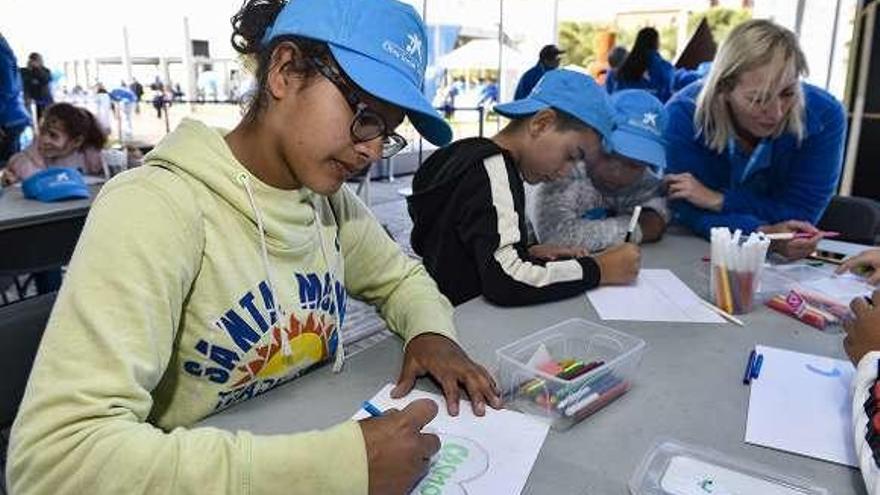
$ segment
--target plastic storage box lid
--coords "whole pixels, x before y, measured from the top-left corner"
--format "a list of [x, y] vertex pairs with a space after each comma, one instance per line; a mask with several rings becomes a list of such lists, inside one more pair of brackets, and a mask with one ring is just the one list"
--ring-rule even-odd
[[636, 470], [629, 482], [629, 490], [632, 495], [757, 495], [828, 495], [829, 491], [803, 479], [780, 474], [763, 467], [724, 455], [706, 448], [689, 445], [670, 439], [661, 439], [653, 445]]

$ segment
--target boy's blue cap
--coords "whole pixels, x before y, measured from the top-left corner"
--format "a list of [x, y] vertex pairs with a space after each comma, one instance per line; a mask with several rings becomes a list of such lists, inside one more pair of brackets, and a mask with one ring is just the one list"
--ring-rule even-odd
[[667, 120], [667, 113], [662, 103], [654, 96], [643, 90], [623, 90], [614, 93], [610, 98], [616, 114], [615, 119], [616, 126], [611, 137], [611, 141], [614, 152], [636, 160], [650, 164], [655, 175], [661, 175], [666, 166], [666, 154], [663, 133]]
[[51, 167], [34, 174], [22, 182], [22, 190], [25, 197], [45, 202], [51, 202], [68, 199], [81, 198], [90, 198], [89, 190], [80, 172], [74, 168], [64, 167]]
[[610, 139], [613, 125], [613, 114], [606, 91], [596, 83], [592, 77], [582, 73], [565, 69], [557, 69], [546, 72], [526, 98], [494, 106], [494, 111], [508, 118], [522, 118], [551, 107], [562, 111], [574, 117], [595, 130], [606, 140]]
[[444, 145], [451, 141], [452, 131], [421, 91], [428, 57], [426, 29], [422, 20], [413, 7], [395, 0], [289, 0], [262, 39], [262, 45], [267, 46], [276, 36], [293, 35], [325, 42], [343, 71], [362, 89], [374, 96], [402, 108], [418, 131], [434, 145]]

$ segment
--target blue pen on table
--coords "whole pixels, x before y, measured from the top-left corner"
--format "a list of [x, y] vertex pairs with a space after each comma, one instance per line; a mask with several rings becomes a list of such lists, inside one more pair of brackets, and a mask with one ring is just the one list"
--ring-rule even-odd
[[756, 357], [756, 351], [753, 349], [750, 353], [743, 377], [743, 384], [746, 385], [750, 384], [752, 372]]
[[763, 354], [758, 354], [751, 371], [750, 376], [750, 380], [754, 380], [758, 378], [760, 373], [763, 362]]
[[363, 401], [362, 408], [366, 411], [373, 417], [379, 417], [383, 416], [383, 412], [369, 401]]

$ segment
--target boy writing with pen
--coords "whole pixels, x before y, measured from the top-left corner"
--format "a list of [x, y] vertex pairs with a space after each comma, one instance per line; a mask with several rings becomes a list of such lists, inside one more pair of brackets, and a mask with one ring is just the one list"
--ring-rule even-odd
[[611, 101], [615, 114], [616, 125], [610, 139], [613, 152], [599, 154], [595, 160], [579, 163], [572, 174], [559, 180], [543, 184], [539, 187], [536, 197], [536, 226], [539, 239], [543, 242], [565, 245], [581, 246], [594, 252], [618, 244], [623, 240], [634, 243], [653, 242], [662, 238], [670, 215], [661, 191], [661, 177], [666, 164], [662, 134], [666, 119], [666, 112], [661, 102], [647, 92], [640, 90], [623, 90], [612, 95]]
[[600, 285], [629, 283], [638, 275], [640, 250], [631, 243], [616, 247], [594, 256], [588, 256], [583, 246], [530, 245], [526, 224], [524, 181], [534, 185], [567, 175], [577, 162], [594, 160], [611, 135], [613, 120], [607, 94], [588, 75], [568, 70], [547, 71], [527, 98], [496, 106], [494, 110], [512, 121], [491, 139], [479, 138], [464, 139], [438, 150], [420, 167], [413, 180], [413, 194], [409, 199], [409, 213], [413, 219], [412, 246], [442, 291], [455, 306], [480, 295], [497, 304], [510, 306], [541, 303], [573, 296]]

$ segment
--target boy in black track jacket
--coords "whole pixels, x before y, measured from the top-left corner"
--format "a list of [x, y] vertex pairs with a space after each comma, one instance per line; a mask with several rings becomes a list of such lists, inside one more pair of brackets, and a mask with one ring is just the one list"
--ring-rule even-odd
[[553, 180], [570, 173], [576, 162], [595, 159], [613, 129], [613, 113], [606, 94], [589, 76], [569, 70], [553, 70], [546, 73], [527, 98], [496, 106], [496, 112], [513, 120], [493, 139], [477, 138], [463, 139], [437, 151], [420, 167], [413, 181], [413, 192], [408, 205], [414, 225], [410, 241], [444, 294], [456, 305], [483, 294], [490, 302], [508, 306], [533, 304], [566, 298], [602, 284], [629, 283], [638, 275], [639, 253], [637, 246], [625, 244], [591, 257], [582, 248], [529, 244], [526, 226], [524, 180], [532, 184]]

